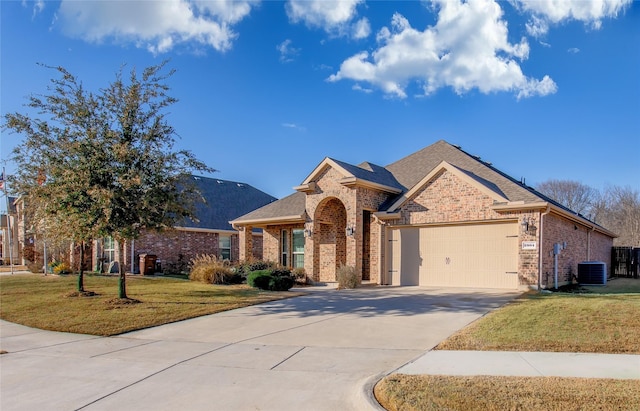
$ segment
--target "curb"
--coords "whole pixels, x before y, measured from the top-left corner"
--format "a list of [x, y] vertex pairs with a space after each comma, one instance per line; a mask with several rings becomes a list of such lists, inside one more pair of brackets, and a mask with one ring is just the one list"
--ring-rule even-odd
[[373, 392], [375, 385], [383, 378], [390, 374], [388, 373], [380, 373], [360, 381], [358, 384], [361, 388], [356, 392], [355, 404], [359, 410], [382, 411], [388, 411], [380, 405], [376, 399]]

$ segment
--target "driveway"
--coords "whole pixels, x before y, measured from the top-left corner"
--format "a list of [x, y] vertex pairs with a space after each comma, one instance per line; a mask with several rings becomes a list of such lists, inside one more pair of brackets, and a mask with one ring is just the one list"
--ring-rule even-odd
[[367, 407], [362, 395], [362, 386], [371, 378], [391, 371], [418, 357], [454, 332], [488, 312], [516, 297], [518, 293], [498, 290], [452, 289], [416, 287], [371, 287], [352, 290], [310, 290], [307, 295], [202, 317], [107, 338], [42, 331], [0, 321], [0, 348], [10, 353], [0, 356], [0, 407], [3, 411], [44, 409], [51, 410], [104, 410], [125, 409], [148, 410], [360, 410]]

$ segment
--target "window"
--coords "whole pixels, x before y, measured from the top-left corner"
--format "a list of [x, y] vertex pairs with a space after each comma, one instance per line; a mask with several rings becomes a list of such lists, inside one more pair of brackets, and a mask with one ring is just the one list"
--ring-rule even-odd
[[282, 230], [281, 233], [281, 260], [280, 262], [282, 266], [286, 267], [288, 266], [289, 246], [288, 230]]
[[231, 260], [231, 236], [227, 235], [220, 235], [219, 238], [219, 248], [220, 258], [223, 260]]
[[281, 232], [280, 244], [281, 252], [280, 262], [283, 267], [304, 268], [304, 246], [305, 242], [304, 231], [303, 229], [292, 229], [294, 230], [283, 229]]
[[295, 268], [304, 268], [304, 247], [305, 243], [304, 230], [302, 229], [292, 229], [292, 267]]
[[104, 263], [107, 265], [114, 261], [115, 261], [115, 259], [116, 243], [112, 237], [106, 237], [103, 239], [104, 247], [103, 256], [105, 260]]

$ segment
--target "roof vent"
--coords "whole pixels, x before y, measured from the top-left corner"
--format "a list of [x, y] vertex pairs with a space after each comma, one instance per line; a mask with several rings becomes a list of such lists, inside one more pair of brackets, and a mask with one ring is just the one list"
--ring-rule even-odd
[[193, 176], [194, 180], [198, 181], [202, 179], [201, 178], [197, 176]]
[[223, 181], [219, 180], [217, 180], [215, 181], [219, 184], [223, 184]]
[[245, 185], [241, 183], [237, 183], [237, 186], [241, 188], [245, 187], [243, 186]]

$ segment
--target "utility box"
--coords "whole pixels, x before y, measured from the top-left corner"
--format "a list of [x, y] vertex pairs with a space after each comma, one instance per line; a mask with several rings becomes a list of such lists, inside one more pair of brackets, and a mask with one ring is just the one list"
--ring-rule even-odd
[[152, 254], [139, 254], [139, 261], [140, 273], [143, 275], [153, 275], [156, 271], [156, 266], [157, 256]]
[[578, 283], [586, 285], [606, 285], [607, 280], [607, 276], [606, 263], [598, 261], [586, 261], [578, 264]]

